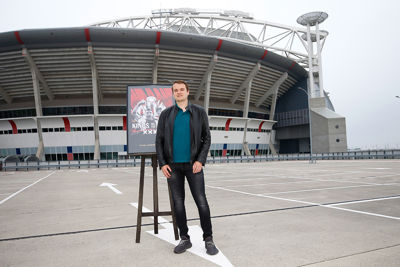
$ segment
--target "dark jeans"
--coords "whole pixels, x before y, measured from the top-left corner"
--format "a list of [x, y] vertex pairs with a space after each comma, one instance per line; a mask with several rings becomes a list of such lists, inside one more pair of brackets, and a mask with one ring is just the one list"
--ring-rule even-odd
[[204, 177], [203, 170], [195, 174], [193, 172], [192, 165], [189, 163], [172, 163], [170, 166], [172, 171], [171, 173], [171, 177], [167, 179], [171, 190], [174, 206], [174, 211], [181, 238], [183, 236], [189, 237], [188, 232], [187, 220], [185, 206], [184, 202], [185, 198], [185, 177], [186, 177], [193, 197], [197, 206], [199, 212], [201, 225], [203, 232], [203, 239], [212, 235], [212, 229], [209, 206], [205, 194]]

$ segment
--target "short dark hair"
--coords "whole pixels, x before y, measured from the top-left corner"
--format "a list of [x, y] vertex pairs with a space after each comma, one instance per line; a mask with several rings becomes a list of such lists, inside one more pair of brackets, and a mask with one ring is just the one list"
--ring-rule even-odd
[[173, 82], [173, 86], [175, 84], [184, 84], [186, 87], [187, 91], [189, 91], [189, 87], [187, 83], [188, 82], [186, 82], [182, 80], [177, 80]]

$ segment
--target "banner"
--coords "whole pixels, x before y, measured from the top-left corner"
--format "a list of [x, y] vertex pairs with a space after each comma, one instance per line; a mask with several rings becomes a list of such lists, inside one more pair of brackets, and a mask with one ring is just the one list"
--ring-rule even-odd
[[169, 85], [146, 85], [142, 86], [128, 86], [127, 99], [127, 153], [132, 154], [155, 153], [155, 139], [159, 116], [164, 109], [174, 104], [171, 86]]

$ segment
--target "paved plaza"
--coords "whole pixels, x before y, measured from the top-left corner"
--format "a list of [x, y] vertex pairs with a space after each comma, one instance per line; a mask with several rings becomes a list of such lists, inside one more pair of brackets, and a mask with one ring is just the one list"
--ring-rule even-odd
[[[0, 266], [233, 266], [400, 266], [400, 160], [362, 160], [330, 161], [326, 160], [311, 164], [307, 161], [294, 161], [212, 164], [205, 167], [206, 191], [211, 210], [215, 243], [222, 252], [213, 258], [207, 255], [202, 243], [199, 216], [187, 185], [186, 206], [194, 247], [182, 255], [173, 254], [173, 235], [170, 215], [160, 218], [160, 234], [153, 235], [152, 217], [144, 217], [140, 243], [135, 243], [140, 167], [132, 167], [46, 170], [36, 171], [0, 172]], [[160, 171], [158, 179], [160, 210], [170, 210], [166, 180]], [[146, 209], [152, 209], [152, 169], [146, 166], [144, 205]]]

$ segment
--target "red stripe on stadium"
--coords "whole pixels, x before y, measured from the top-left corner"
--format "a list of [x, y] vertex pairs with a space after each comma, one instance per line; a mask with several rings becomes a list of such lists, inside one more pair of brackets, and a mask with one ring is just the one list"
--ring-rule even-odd
[[259, 132], [261, 132], [262, 126], [264, 122], [265, 121], [262, 121], [259, 126], [258, 131]]
[[161, 36], [161, 32], [158, 31], [157, 34], [156, 40], [156, 44], [159, 44], [160, 42]]
[[232, 120], [232, 118], [229, 118], [226, 122], [225, 127], [225, 131], [229, 131], [229, 126]]
[[8, 120], [12, 127], [12, 130], [13, 134], [17, 134], [18, 132], [17, 126], [16, 125], [14, 121], [12, 120]]
[[24, 43], [20, 37], [19, 32], [17, 31], [15, 31], [14, 34], [16, 38], [19, 43], [19, 44], [23, 45]]
[[289, 68], [290, 71], [295, 65], [296, 63], [297, 62], [293, 61], [291, 66]]
[[263, 60], [267, 54], [268, 52], [268, 50], [265, 50], [263, 56], [262, 55], [261, 60]]
[[222, 45], [223, 40], [219, 39], [219, 41], [218, 45], [216, 49], [216, 51], [219, 51]]
[[85, 28], [84, 30], [86, 39], [87, 42], [91, 42], [91, 40], [89, 28]]
[[127, 116], [123, 116], [123, 130], [127, 130]]
[[70, 132], [71, 130], [69, 119], [67, 117], [63, 117], [65, 132]]

